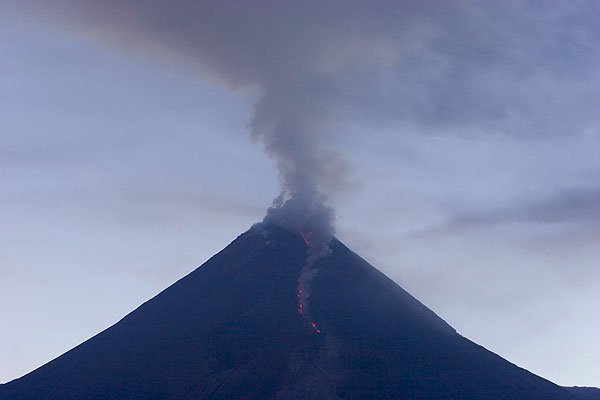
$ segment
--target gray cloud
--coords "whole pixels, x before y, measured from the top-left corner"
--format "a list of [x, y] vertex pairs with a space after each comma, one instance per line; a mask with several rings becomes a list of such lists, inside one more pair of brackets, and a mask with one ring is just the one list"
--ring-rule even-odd
[[296, 227], [317, 220], [326, 222], [313, 227], [332, 232], [333, 211], [325, 205], [327, 197], [344, 187], [347, 177], [342, 159], [325, 146], [329, 137], [340, 135], [338, 121], [343, 118], [359, 118], [370, 124], [408, 124], [417, 130], [491, 133], [533, 137], [580, 134], [598, 126], [600, 74], [595, 67], [600, 59], [599, 43], [598, 4], [592, 1], [522, 1], [506, 2], [470, 1], [375, 1], [370, 3], [354, 1], [300, 2], [274, 1], [245, 2], [171, 1], [87, 1], [65, 1], [48, 8], [47, 2], [27, 1], [18, 6], [53, 14], [57, 20], [67, 21], [115, 46], [128, 50], [133, 49], [196, 66], [206, 75], [214, 77], [234, 90], [256, 90], [260, 95], [249, 125], [253, 137], [277, 163], [283, 190], [268, 213], [271, 220]]
[[458, 214], [452, 217], [444, 225], [420, 232], [419, 235], [436, 234], [480, 227], [486, 227], [514, 223], [537, 224], [562, 224], [591, 225], [600, 228], [600, 187], [592, 188], [572, 188], [563, 190], [549, 197], [533, 201], [524, 202], [507, 207], [493, 210], [473, 211]]

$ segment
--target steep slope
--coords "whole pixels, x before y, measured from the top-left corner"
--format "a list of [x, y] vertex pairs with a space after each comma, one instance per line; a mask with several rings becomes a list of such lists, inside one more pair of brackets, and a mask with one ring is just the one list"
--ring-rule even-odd
[[600, 400], [600, 388], [590, 387], [580, 387], [574, 386], [576, 387], [566, 387], [566, 389], [572, 393], [577, 395], [580, 400]]
[[27, 375], [0, 387], [0, 399], [325, 399], [530, 399], [559, 400], [577, 399], [570, 392], [520, 368], [462, 337], [431, 311], [335, 239], [331, 243], [331, 253], [316, 260], [314, 275], [305, 288], [309, 293], [304, 311], [299, 306], [298, 279], [306, 264], [307, 248], [300, 235], [262, 223], [250, 229], [199, 268], [135, 310], [116, 324], [70, 351]]

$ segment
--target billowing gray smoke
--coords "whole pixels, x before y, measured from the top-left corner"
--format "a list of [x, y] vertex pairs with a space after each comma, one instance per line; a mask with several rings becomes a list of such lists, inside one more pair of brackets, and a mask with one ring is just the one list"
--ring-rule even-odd
[[325, 240], [333, 234], [334, 211], [325, 205], [325, 192], [327, 187], [336, 187], [342, 185], [344, 168], [335, 156], [324, 152], [321, 144], [322, 136], [327, 133], [326, 120], [331, 108], [322, 102], [327, 94], [320, 95], [318, 90], [312, 91], [303, 85], [309, 86], [310, 82], [290, 88], [287, 82], [281, 82], [276, 89], [267, 89], [256, 106], [254, 115], [250, 125], [253, 137], [262, 143], [266, 152], [276, 161], [281, 180], [281, 192], [268, 210], [265, 220], [295, 231], [304, 230], [312, 232]]
[[282, 189], [265, 219], [291, 229], [305, 229], [325, 238], [333, 233], [334, 212], [325, 203], [345, 185], [347, 178], [342, 157], [327, 148], [334, 135], [341, 135], [339, 121], [351, 116], [371, 126], [385, 126], [387, 131], [454, 132], [473, 134], [506, 134], [532, 137], [569, 134], [588, 130], [599, 121], [597, 82], [598, 43], [597, 4], [594, 0], [523, 2], [411, 0], [341, 0], [297, 1], [275, 0], [232, 1], [176, 0], [64, 0], [58, 3], [44, 0], [7, 0], [30, 16], [37, 14], [43, 20], [62, 21], [115, 46], [146, 52], [177, 62], [185, 62], [200, 69], [204, 76], [217, 79], [233, 90], [252, 90], [259, 94], [249, 126], [253, 137], [277, 163]]
[[[369, 10], [366, 6], [337, 1], [328, 4], [278, 1], [249, 1], [231, 2], [142, 0], [83, 0], [67, 1], [49, 7], [41, 1], [29, 2], [37, 8], [44, 8], [65, 22], [103, 39], [116, 46], [150, 52], [171, 59], [192, 63], [208, 76], [219, 80], [234, 90], [254, 90], [260, 94], [249, 125], [252, 136], [276, 162], [281, 184], [281, 192], [267, 212], [266, 220], [294, 230], [304, 229], [325, 239], [333, 234], [334, 211], [326, 205], [327, 196], [344, 186], [345, 166], [341, 156], [323, 146], [324, 138], [333, 131], [335, 110], [340, 106], [339, 70], [364, 48], [364, 35], [353, 36], [360, 14]], [[366, 20], [366, 28], [374, 21]]]

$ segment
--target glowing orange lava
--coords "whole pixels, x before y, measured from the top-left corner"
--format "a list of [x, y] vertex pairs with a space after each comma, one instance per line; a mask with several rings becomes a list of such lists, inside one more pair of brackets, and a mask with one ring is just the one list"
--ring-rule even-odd
[[317, 333], [321, 333], [321, 331], [318, 327], [318, 325], [314, 322], [310, 322], [309, 324], [313, 330]]
[[300, 317], [306, 320], [311, 329], [318, 334], [322, 333], [317, 324], [309, 319], [310, 317], [308, 313], [305, 313], [305, 308], [304, 304], [306, 301], [306, 294], [303, 290], [301, 285], [297, 290], [297, 311]]
[[[307, 302], [308, 298], [308, 294], [299, 278], [299, 284], [297, 290], [297, 309], [298, 315], [308, 323], [308, 325], [315, 333], [320, 334], [321, 332], [317, 324], [310, 319], [310, 317]], [[306, 231], [300, 228], [299, 233], [309, 251], [313, 250], [314, 238], [314, 233], [311, 231]], [[309, 273], [312, 267], [312, 261], [307, 261], [307, 263], [301, 272], [301, 279], [304, 274]]]

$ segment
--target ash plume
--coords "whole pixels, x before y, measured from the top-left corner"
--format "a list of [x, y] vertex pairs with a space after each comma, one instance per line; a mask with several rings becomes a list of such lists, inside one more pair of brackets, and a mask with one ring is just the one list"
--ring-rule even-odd
[[418, 3], [410, 1], [390, 15], [386, 8], [394, 3], [384, 1], [373, 4], [340, 1], [316, 2], [261, 1], [253, 2], [217, 2], [184, 0], [169, 2], [158, 0], [109, 0], [100, 2], [88, 0], [67, 0], [49, 7], [46, 2], [26, 0], [17, 7], [29, 7], [31, 11], [41, 11], [115, 46], [150, 53], [161, 57], [193, 64], [206, 76], [212, 77], [222, 82], [234, 91], [249, 89], [260, 93], [249, 123], [252, 139], [261, 144], [278, 168], [281, 190], [268, 211], [265, 220], [296, 231], [303, 229], [325, 242], [333, 235], [334, 210], [327, 205], [327, 198], [345, 187], [347, 179], [345, 163], [341, 156], [323, 144], [331, 136], [344, 103], [344, 81], [350, 77], [344, 74], [358, 60], [366, 57], [369, 63], [380, 64], [380, 58], [387, 59], [385, 45], [390, 39], [380, 35], [386, 27], [398, 32], [397, 23], [406, 20], [403, 14], [419, 10]]
[[[326, 203], [327, 195], [340, 190], [345, 184], [345, 163], [339, 155], [323, 146], [323, 138], [333, 132], [333, 114], [339, 92], [334, 78], [337, 67], [326, 65], [331, 61], [325, 56], [333, 43], [322, 42], [329, 18], [336, 8], [333, 3], [323, 9], [316, 4], [306, 7], [299, 3], [262, 1], [229, 3], [200, 1], [182, 1], [168, 2], [156, 0], [144, 1], [67, 1], [46, 10], [57, 18], [115, 46], [141, 50], [191, 64], [200, 69], [203, 75], [216, 79], [235, 91], [252, 91], [260, 93], [249, 126], [251, 136], [275, 162], [279, 173], [281, 190], [268, 211], [264, 220], [295, 231], [305, 229], [326, 240], [333, 235], [334, 212]], [[29, 1], [37, 10], [49, 7], [42, 2]], [[338, 32], [331, 31], [341, 43], [346, 27]], [[314, 29], [306, 29], [314, 23]]]
[[278, 89], [265, 91], [256, 106], [250, 126], [253, 138], [263, 144], [266, 153], [276, 161], [281, 185], [281, 193], [274, 199], [273, 204], [268, 210], [264, 221], [270, 222], [297, 232], [301, 230], [309, 231], [318, 236], [320, 240], [327, 241], [333, 234], [334, 211], [326, 205], [325, 187], [335, 188], [343, 185], [345, 169], [337, 157], [324, 151], [321, 144], [321, 136], [327, 132], [328, 105], [322, 101], [327, 95], [305, 89], [309, 82], [287, 89], [287, 82], [283, 82]]
[[65, 0], [57, 3], [39, 0], [5, 0], [27, 16], [38, 15], [38, 23], [61, 22], [110, 45], [193, 66], [206, 77], [218, 80], [234, 91], [250, 91], [259, 94], [249, 124], [252, 137], [276, 163], [282, 188], [264, 220], [295, 230], [306, 229], [326, 241], [333, 233], [334, 211], [326, 203], [348, 184], [345, 161], [327, 145], [341, 136], [339, 121], [346, 119], [400, 134], [407, 129], [424, 133], [480, 135], [501, 134], [521, 139], [588, 133], [600, 123], [597, 88], [600, 77], [595, 66], [600, 58], [597, 2], [589, 0], [536, 2], [438, 1], [345, 0], [309, 1], [266, 0], [225, 2], [197, 0]]

